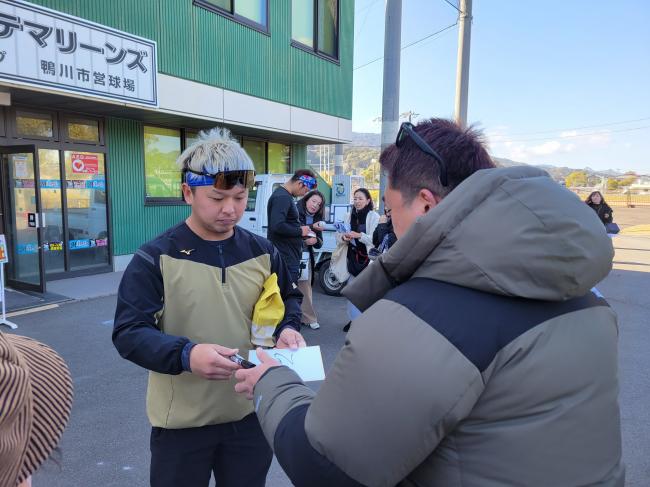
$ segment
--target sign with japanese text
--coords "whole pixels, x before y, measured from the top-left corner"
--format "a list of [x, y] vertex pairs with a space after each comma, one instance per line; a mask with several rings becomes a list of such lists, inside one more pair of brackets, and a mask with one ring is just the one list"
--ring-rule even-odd
[[69, 189], [88, 189], [105, 190], [106, 188], [105, 179], [104, 178], [100, 179], [96, 179], [90, 180], [86, 179], [80, 180], [66, 180], [66, 187]]
[[25, 179], [29, 178], [28, 162], [30, 162], [26, 156], [16, 155], [13, 157], [14, 165], [14, 177], [17, 178]]
[[97, 154], [86, 154], [72, 153], [71, 157], [72, 163], [72, 173], [94, 174], [98, 174], [99, 170], [99, 162]]
[[60, 91], [77, 93], [139, 105], [154, 106], [158, 105], [156, 83], [157, 67], [155, 42], [79, 18], [19, 0], [0, 0], [0, 81], [4, 79], [21, 84], [50, 88]]

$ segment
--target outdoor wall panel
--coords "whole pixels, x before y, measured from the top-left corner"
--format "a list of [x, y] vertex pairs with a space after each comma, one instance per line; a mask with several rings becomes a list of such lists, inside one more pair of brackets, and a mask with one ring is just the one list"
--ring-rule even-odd
[[[354, 2], [340, 0], [340, 39], [339, 43], [340, 57], [340, 65], [293, 47], [291, 53], [291, 91], [292, 97], [290, 103], [295, 106], [351, 119], [352, 115], [352, 79], [354, 8]], [[317, 92], [320, 96], [312, 96]]]
[[[224, 25], [231, 21], [204, 9], [196, 9], [194, 13], [194, 39], [197, 54], [195, 60], [197, 64], [195, 71], [196, 81], [214, 86], [224, 87], [224, 70], [225, 60], [221, 53], [221, 49], [217, 46], [222, 46], [224, 42]], [[211, 42], [201, 42], [202, 37], [209, 35]]]
[[140, 122], [122, 119], [109, 118], [106, 123], [107, 141], [109, 148], [108, 163], [109, 167], [113, 246], [114, 255], [133, 254], [141, 245], [187, 217], [189, 213], [189, 207], [185, 205], [179, 206], [144, 206], [144, 153], [142, 127]]
[[[163, 0], [160, 9], [160, 22], [162, 29], [158, 40], [159, 58], [159, 71], [186, 79], [195, 79], [194, 67], [195, 63], [193, 40], [193, 33], [195, 9], [192, 4], [191, 0]], [[206, 39], [215, 36], [212, 32], [203, 33]]]
[[339, 62], [333, 62], [291, 46], [291, 0], [269, 0], [270, 36], [218, 14], [194, 5], [192, 0], [32, 0], [38, 4], [156, 41], [158, 46], [158, 68], [161, 73], [340, 117], [351, 119], [352, 109], [352, 77], [354, 0], [340, 0], [340, 19]]
[[239, 24], [231, 22], [227, 27], [224, 37], [224, 42], [222, 51], [225, 60], [224, 67], [224, 88], [243, 93], [252, 94], [264, 98], [272, 98], [271, 74], [272, 64], [271, 39], [266, 35]]
[[29, 0], [33, 3], [44, 6], [51, 9], [66, 13], [153, 40], [157, 40], [160, 23], [159, 13], [160, 7], [160, 0], [38, 0]]
[[290, 62], [291, 58], [290, 54], [291, 50], [290, 46], [291, 30], [291, 1], [275, 2], [271, 10], [270, 22], [272, 50], [273, 57], [271, 61], [272, 75], [270, 79], [273, 89], [273, 93], [277, 100], [283, 103], [290, 103], [290, 83], [291, 77]]

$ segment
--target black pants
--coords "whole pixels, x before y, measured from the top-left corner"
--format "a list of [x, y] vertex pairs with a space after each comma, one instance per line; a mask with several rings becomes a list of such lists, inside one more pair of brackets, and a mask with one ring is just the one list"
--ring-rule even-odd
[[150, 444], [151, 454], [150, 483], [152, 487], [208, 487], [212, 471], [218, 487], [263, 487], [272, 459], [272, 452], [263, 434], [256, 415], [251, 414], [237, 422], [183, 429], [152, 428]]
[[297, 284], [298, 282], [301, 271], [300, 266], [300, 262], [296, 264], [287, 265], [287, 268], [289, 272], [292, 282]]

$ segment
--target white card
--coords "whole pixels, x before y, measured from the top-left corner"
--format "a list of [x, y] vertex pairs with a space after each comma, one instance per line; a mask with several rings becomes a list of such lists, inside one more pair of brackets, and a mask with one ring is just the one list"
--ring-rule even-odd
[[[267, 354], [276, 360], [294, 370], [301, 378], [304, 382], [324, 380], [325, 375], [320, 346], [308, 346], [296, 350], [284, 349], [278, 349], [276, 348], [265, 350]], [[260, 363], [257, 357], [255, 350], [250, 350], [248, 360], [256, 364]]]

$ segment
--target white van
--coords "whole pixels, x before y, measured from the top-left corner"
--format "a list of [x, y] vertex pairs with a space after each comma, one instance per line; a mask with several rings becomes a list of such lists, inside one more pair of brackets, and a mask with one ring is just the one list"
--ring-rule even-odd
[[[238, 225], [256, 234], [266, 238], [268, 229], [267, 206], [268, 201], [273, 191], [290, 179], [292, 174], [264, 174], [256, 176], [254, 189], [250, 191], [246, 210], [242, 219]], [[338, 281], [329, 269], [331, 254], [336, 247], [334, 226], [328, 226], [329, 228], [323, 231], [323, 246], [319, 249], [315, 249], [315, 257], [317, 277], [322, 289], [329, 295], [338, 295], [344, 284]], [[325, 221], [329, 221], [329, 215], [344, 214], [342, 205], [337, 205], [337, 208], [326, 207], [324, 211]]]

